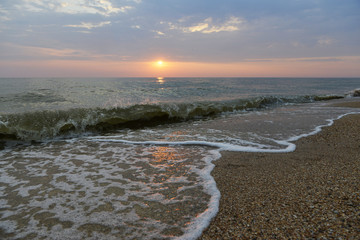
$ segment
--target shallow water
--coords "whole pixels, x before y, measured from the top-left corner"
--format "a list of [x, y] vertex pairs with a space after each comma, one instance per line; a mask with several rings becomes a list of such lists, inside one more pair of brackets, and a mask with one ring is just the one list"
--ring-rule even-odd
[[203, 147], [182, 147], [127, 145], [108, 142], [104, 143], [81, 139], [74, 141], [57, 141], [16, 148], [1, 153], [1, 197], [2, 213], [0, 225], [6, 237], [25, 237], [61, 239], [111, 239], [154, 238], [183, 235], [188, 228], [196, 228], [193, 222], [194, 218], [204, 218], [210, 201], [217, 201], [217, 197], [212, 188], [214, 184], [208, 176], [211, 169], [209, 162], [218, 155]]

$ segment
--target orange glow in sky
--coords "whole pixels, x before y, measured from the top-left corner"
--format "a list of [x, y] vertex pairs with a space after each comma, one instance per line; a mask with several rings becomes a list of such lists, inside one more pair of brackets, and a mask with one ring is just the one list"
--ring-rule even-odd
[[[337, 60], [307, 59], [276, 59], [258, 60], [243, 62], [215, 63], [217, 62], [176, 62], [162, 60], [162, 64], [158, 65], [158, 61], [144, 62], [109, 61], [63, 60], [41, 61], [0, 61], [0, 71], [4, 73], [6, 71], [12, 74], [6, 75], [2, 73], [3, 77], [13, 76], [20, 77], [90, 77], [165, 77], [258, 77], [345, 77], [343, 76], [353, 77], [360, 76], [360, 57], [342, 57]], [[2, 67], [5, 71], [1, 71]], [[18, 69], [22, 69], [21, 73]]]

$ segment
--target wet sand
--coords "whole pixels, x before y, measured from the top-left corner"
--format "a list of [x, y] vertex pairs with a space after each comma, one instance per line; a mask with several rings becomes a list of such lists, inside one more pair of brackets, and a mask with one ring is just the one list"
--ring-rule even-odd
[[[330, 127], [326, 127], [318, 134], [301, 139], [296, 142], [297, 148], [293, 153], [254, 153], [222, 152], [222, 157], [216, 163], [212, 174], [221, 193], [220, 208], [218, 213], [200, 239], [347, 239], [357, 239], [360, 235], [360, 114], [355, 115], [348, 115], [337, 121]], [[344, 103], [346, 107], [355, 107], [360, 108], [360, 98], [353, 103]]]

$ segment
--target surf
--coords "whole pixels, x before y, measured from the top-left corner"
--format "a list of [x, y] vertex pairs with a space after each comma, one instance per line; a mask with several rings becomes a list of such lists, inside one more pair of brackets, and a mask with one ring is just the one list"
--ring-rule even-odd
[[266, 96], [247, 99], [236, 99], [224, 101], [209, 101], [189, 103], [184, 102], [172, 103], [137, 104], [126, 107], [104, 108], [76, 108], [65, 110], [54, 110], [32, 111], [0, 115], [0, 139], [4, 140], [8, 139], [27, 140], [46, 140], [61, 136], [67, 137], [72, 136], [77, 136], [88, 133], [102, 133], [118, 129], [123, 129], [127, 128], [134, 129], [148, 127], [153, 127], [158, 125], [210, 118], [216, 117], [225, 114], [253, 111], [272, 108], [288, 104], [296, 104], [344, 98], [345, 96], [334, 95], [314, 96], [305, 95], [292, 97]]

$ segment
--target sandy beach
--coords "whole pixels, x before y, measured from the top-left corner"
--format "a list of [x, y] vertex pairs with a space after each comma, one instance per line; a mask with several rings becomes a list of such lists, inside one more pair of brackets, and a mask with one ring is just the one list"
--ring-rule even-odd
[[[200, 239], [358, 239], [360, 233], [360, 114], [355, 115], [348, 115], [337, 121], [330, 127], [325, 127], [320, 133], [296, 141], [297, 148], [294, 153], [256, 153], [222, 152], [222, 158], [215, 162], [215, 167], [212, 174], [221, 193], [220, 208], [218, 213]], [[351, 103], [344, 103], [346, 107], [360, 107], [359, 99]]]

